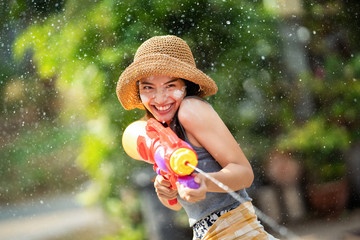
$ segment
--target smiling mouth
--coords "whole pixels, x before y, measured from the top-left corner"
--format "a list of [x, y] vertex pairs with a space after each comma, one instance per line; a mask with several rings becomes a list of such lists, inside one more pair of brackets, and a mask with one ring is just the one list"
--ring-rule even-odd
[[166, 104], [168, 105], [159, 106], [155, 106], [154, 104], [154, 108], [158, 111], [161, 112], [165, 112], [169, 110], [172, 106], [172, 104]]

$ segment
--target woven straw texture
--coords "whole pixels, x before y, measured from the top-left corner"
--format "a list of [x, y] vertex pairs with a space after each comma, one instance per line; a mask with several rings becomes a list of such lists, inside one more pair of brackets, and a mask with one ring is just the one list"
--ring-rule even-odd
[[189, 47], [185, 41], [175, 36], [167, 35], [169, 36], [159, 36], [151, 38], [143, 43], [138, 49], [135, 55], [133, 63], [128, 66], [121, 75], [117, 84], [116, 90], [118, 98], [122, 105], [126, 110], [130, 110], [136, 108], [144, 109], [138, 94], [138, 87], [136, 82], [141, 79], [152, 76], [168, 76], [185, 79], [194, 82], [200, 86], [200, 91], [199, 96], [203, 97], [212, 95], [216, 93], [218, 88], [213, 80], [200, 70], [196, 68], [196, 65], [193, 56]]
[[278, 240], [266, 232], [263, 227], [257, 219], [252, 203], [249, 201], [244, 203], [243, 203], [237, 208], [230, 211], [226, 213], [216, 220], [214, 224], [210, 227], [208, 231], [202, 239], [203, 240]]

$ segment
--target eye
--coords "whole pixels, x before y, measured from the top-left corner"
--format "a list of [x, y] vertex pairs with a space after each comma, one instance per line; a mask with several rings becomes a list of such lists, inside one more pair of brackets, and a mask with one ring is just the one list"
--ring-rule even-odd
[[146, 91], [151, 90], [154, 88], [152, 86], [148, 85], [141, 85], [140, 88], [142, 90], [148, 90]]

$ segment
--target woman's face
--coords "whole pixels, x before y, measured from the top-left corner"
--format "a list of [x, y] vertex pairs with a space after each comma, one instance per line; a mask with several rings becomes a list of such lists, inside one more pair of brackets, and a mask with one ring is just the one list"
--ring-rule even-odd
[[182, 79], [165, 76], [153, 76], [144, 78], [139, 81], [139, 91], [141, 100], [144, 105], [152, 114], [159, 122], [165, 122], [168, 124], [170, 123], [179, 107], [181, 102], [186, 94], [186, 87], [184, 82]]

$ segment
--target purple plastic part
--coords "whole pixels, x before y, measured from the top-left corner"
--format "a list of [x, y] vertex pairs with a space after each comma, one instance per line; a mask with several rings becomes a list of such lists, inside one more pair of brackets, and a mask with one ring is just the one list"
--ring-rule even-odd
[[184, 143], [189, 147], [187, 148], [193, 149], [191, 145], [188, 143], [184, 141]]
[[158, 147], [155, 152], [154, 157], [156, 163], [159, 169], [160, 168], [162, 171], [169, 172], [167, 169], [165, 162], [164, 155], [164, 148], [162, 147]]
[[190, 176], [181, 176], [183, 177], [179, 177], [178, 180], [179, 183], [186, 187], [194, 189], [198, 189], [200, 186], [199, 184], [194, 181], [194, 177]]

